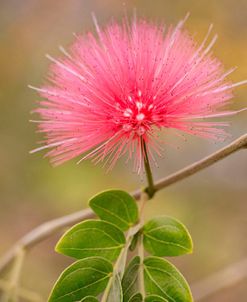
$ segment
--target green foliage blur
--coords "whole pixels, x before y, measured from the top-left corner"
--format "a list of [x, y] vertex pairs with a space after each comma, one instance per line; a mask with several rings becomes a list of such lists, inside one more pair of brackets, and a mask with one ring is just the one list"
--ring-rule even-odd
[[[124, 160], [120, 161], [112, 172], [107, 173], [100, 167], [86, 161], [77, 166], [74, 160], [57, 168], [52, 168], [42, 152], [32, 155], [28, 153], [43, 138], [36, 133], [35, 125], [28, 121], [34, 117], [29, 113], [36, 107], [37, 94], [27, 87], [28, 83], [37, 87], [43, 83], [49, 62], [45, 57], [46, 52], [54, 56], [59, 54], [58, 45], [67, 46], [73, 41], [73, 32], [82, 33], [94, 29], [90, 12], [95, 12], [100, 24], [104, 24], [112, 18], [121, 19], [125, 9], [130, 16], [136, 8], [138, 15], [154, 20], [161, 20], [168, 24], [178, 22], [188, 12], [192, 13], [185, 26], [194, 34], [196, 40], [200, 42], [206, 33], [210, 23], [214, 23], [214, 30], [220, 35], [213, 52], [224, 62], [226, 70], [233, 66], [239, 67], [230, 78], [236, 82], [247, 78], [247, 0], [203, 0], [199, 1], [165, 0], [131, 0], [127, 1], [107, 0], [0, 0], [0, 135], [1, 139], [0, 156], [0, 256], [21, 236], [31, 229], [44, 221], [77, 211], [87, 206], [87, 202], [91, 196], [102, 190], [116, 188], [130, 191], [145, 185], [145, 181], [132, 172], [131, 163], [126, 165]], [[192, 233], [195, 249], [194, 254], [173, 260], [191, 284], [222, 268], [247, 256], [247, 161], [245, 151], [240, 151], [212, 167], [158, 193], [154, 200], [150, 201], [145, 211], [146, 218], [162, 214], [175, 216], [183, 222]], [[164, 158], [158, 159], [159, 167], [153, 169], [156, 180], [220, 148], [242, 134], [246, 133], [246, 112], [229, 119], [233, 125], [229, 128], [232, 138], [222, 144], [189, 136], [180, 138], [171, 130], [165, 133], [167, 143], [164, 147]], [[54, 252], [54, 247], [60, 233], [33, 248], [27, 257], [22, 275], [22, 285], [40, 293], [46, 298], [53, 283], [70, 260]], [[244, 301], [247, 294], [246, 279], [240, 284], [216, 294], [204, 301]], [[247, 107], [247, 87], [236, 88], [233, 109]]]

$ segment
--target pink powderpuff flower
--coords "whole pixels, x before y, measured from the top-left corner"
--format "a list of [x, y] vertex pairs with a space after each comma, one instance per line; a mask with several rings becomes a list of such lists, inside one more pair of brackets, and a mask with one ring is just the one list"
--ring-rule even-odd
[[223, 128], [228, 123], [207, 121], [204, 119], [234, 115], [237, 111], [228, 111], [221, 109], [231, 101], [233, 88], [247, 82], [243, 81], [235, 84], [225, 78], [235, 69], [224, 72], [222, 63], [212, 55], [211, 49], [217, 38], [216, 34], [208, 43], [212, 27], [211, 25], [205, 38], [199, 46], [183, 27], [186, 17], [174, 28], [134, 19], [130, 22], [124, 19], [120, 25], [113, 21], [102, 30], [94, 19], [98, 38], [91, 33], [83, 36], [76, 36], [75, 41], [68, 52], [60, 47], [64, 57], [57, 59], [47, 56], [52, 62], [50, 69], [49, 80], [50, 84], [41, 88], [31, 87], [37, 90], [43, 99], [39, 103], [41, 107], [34, 111], [40, 115], [41, 121], [37, 121], [39, 131], [45, 134], [44, 146], [31, 151], [34, 152], [51, 147], [47, 155], [51, 158], [51, 162], [56, 165], [83, 154], [79, 162], [87, 158], [91, 158], [96, 162], [104, 161], [111, 168], [120, 157], [126, 154], [128, 159], [134, 159], [134, 169], [140, 172], [143, 166], [143, 151], [145, 143], [148, 154], [154, 159], [155, 154], [161, 154], [161, 146], [157, 134], [164, 128], [174, 128], [187, 133], [207, 138], [221, 140], [227, 135]]

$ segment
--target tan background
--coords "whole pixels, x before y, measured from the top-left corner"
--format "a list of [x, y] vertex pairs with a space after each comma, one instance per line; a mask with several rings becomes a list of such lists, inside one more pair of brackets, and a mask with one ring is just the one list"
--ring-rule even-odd
[[[101, 25], [113, 16], [117, 19], [121, 18], [125, 6], [131, 15], [135, 7], [138, 15], [171, 23], [177, 23], [188, 11], [192, 14], [185, 26], [196, 34], [195, 38], [199, 41], [203, 38], [210, 23], [214, 23], [215, 31], [219, 33], [219, 39], [214, 49], [217, 56], [221, 58], [227, 68], [237, 65], [239, 69], [230, 77], [235, 81], [247, 79], [247, 1], [241, 0], [203, 1], [153, 0], [126, 1], [108, 0], [0, 0], [0, 135], [1, 139], [0, 156], [0, 194], [1, 198], [0, 227], [0, 254], [13, 244], [20, 236], [43, 221], [73, 212], [87, 206], [88, 198], [99, 191], [108, 188], [119, 188], [131, 190], [144, 185], [137, 176], [131, 172], [131, 165], [126, 166], [123, 162], [119, 162], [113, 172], [107, 174], [100, 168], [86, 162], [77, 167], [73, 161], [57, 168], [51, 168], [47, 160], [42, 159], [42, 154], [29, 155], [28, 151], [35, 147], [35, 143], [39, 138], [35, 132], [35, 127], [27, 121], [31, 118], [29, 113], [35, 106], [36, 94], [27, 88], [27, 84], [40, 85], [46, 73], [48, 62], [43, 56], [47, 53], [58, 55], [58, 45], [67, 46], [73, 39], [72, 32], [84, 32], [93, 28], [90, 12], [95, 11]], [[242, 151], [196, 175], [159, 193], [146, 209], [146, 216], [157, 215], [162, 213], [172, 215], [182, 220], [189, 228], [194, 239], [195, 251], [193, 255], [174, 260], [191, 284], [222, 268], [247, 256], [247, 163], [246, 154]], [[36, 290], [46, 297], [55, 279], [70, 260], [54, 253], [53, 248], [58, 235], [33, 248], [27, 258], [23, 272], [22, 284], [32, 290]], [[196, 160], [225, 145], [187, 136], [186, 142], [174, 138], [173, 131], [167, 131], [167, 143], [177, 146], [178, 150], [167, 146], [164, 158], [159, 161], [159, 169], [155, 169], [155, 179], [164, 176]], [[203, 301], [221, 302], [246, 301], [247, 292], [246, 280]], [[232, 139], [246, 132], [247, 128], [246, 124], [247, 114], [243, 113], [237, 117], [231, 118], [232, 126], [229, 130], [232, 134]], [[247, 86], [237, 89], [233, 108], [247, 107]]]

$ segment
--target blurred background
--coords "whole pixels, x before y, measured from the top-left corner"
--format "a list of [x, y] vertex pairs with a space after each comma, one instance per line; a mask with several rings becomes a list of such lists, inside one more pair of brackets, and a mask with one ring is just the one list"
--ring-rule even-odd
[[[112, 16], [119, 20], [126, 9], [130, 15], [137, 9], [137, 14], [153, 20], [161, 20], [167, 23], [176, 23], [188, 12], [192, 13], [185, 26], [193, 33], [198, 42], [202, 40], [210, 23], [214, 23], [214, 29], [220, 36], [213, 51], [224, 62], [226, 69], [235, 66], [239, 66], [230, 79], [237, 81], [247, 78], [247, 0], [203, 0], [199, 1], [159, 0], [134, 0], [130, 1], [106, 0], [0, 0], [0, 135], [1, 139], [0, 156], [0, 195], [1, 199], [0, 224], [0, 255], [6, 251], [16, 240], [34, 227], [47, 220], [71, 213], [86, 207], [88, 199], [97, 192], [109, 188], [119, 188], [130, 191], [144, 185], [139, 176], [132, 173], [132, 166], [120, 161], [112, 172], [106, 174], [103, 169], [88, 162], [77, 165], [72, 161], [57, 168], [52, 168], [41, 152], [33, 155], [28, 153], [40, 138], [35, 132], [35, 125], [29, 123], [30, 111], [35, 108], [37, 96], [35, 92], [27, 88], [28, 83], [37, 86], [43, 84], [48, 64], [45, 54], [58, 55], [58, 45], [68, 46], [73, 40], [73, 32], [81, 33], [94, 29], [90, 12], [95, 11], [100, 24], [105, 24]], [[247, 159], [245, 151], [240, 151], [211, 167], [189, 178], [158, 193], [154, 200], [149, 202], [145, 211], [146, 218], [155, 215], [166, 214], [174, 216], [183, 221], [189, 229], [194, 240], [195, 254], [173, 259], [191, 284], [231, 264], [247, 257]], [[222, 144], [186, 136], [187, 142], [174, 137], [172, 130], [166, 132], [168, 143], [164, 157], [159, 160], [159, 168], [154, 170], [156, 180], [217, 150], [247, 131], [247, 113], [243, 113], [230, 119], [233, 124], [229, 130], [233, 137]], [[26, 259], [22, 275], [22, 285], [38, 292], [46, 299], [53, 283], [70, 260], [53, 252], [54, 246], [60, 234], [56, 234], [33, 248]], [[202, 301], [245, 301], [247, 293], [247, 279]], [[247, 86], [235, 89], [234, 109], [247, 107]]]

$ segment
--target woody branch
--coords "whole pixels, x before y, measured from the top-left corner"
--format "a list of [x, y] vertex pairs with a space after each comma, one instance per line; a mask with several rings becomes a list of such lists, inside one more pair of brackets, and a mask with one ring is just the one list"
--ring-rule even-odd
[[[86, 209], [46, 222], [35, 228], [25, 235], [11, 248], [7, 251], [0, 261], [0, 273], [14, 260], [20, 250], [21, 249], [28, 250], [35, 245], [63, 228], [93, 216], [93, 212], [89, 209]], [[247, 148], [247, 134], [241, 136], [228, 145], [208, 156], [176, 172], [166, 177], [159, 180], [154, 183], [154, 193], [190, 176], [208, 167], [241, 149]], [[141, 190], [137, 190], [133, 192], [132, 191], [131, 195], [138, 200], [141, 194]], [[143, 190], [146, 191], [147, 187]]]

